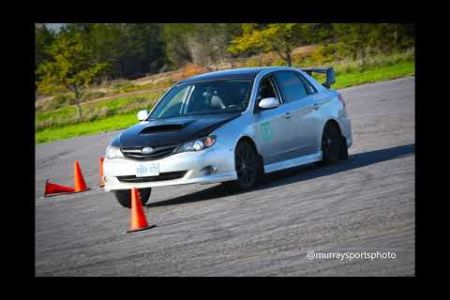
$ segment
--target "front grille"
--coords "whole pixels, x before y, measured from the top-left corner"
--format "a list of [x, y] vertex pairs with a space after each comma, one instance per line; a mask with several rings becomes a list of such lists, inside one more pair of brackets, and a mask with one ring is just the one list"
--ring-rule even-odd
[[141, 177], [136, 177], [135, 175], [123, 176], [119, 176], [117, 177], [119, 181], [124, 182], [133, 183], [148, 182], [161, 181], [177, 179], [181, 178], [185, 175], [187, 171], [178, 171], [176, 172], [171, 172], [161, 173], [157, 176]]
[[121, 148], [121, 150], [125, 157], [138, 160], [151, 160], [158, 159], [171, 155], [174, 151], [176, 149], [177, 145], [170, 145], [166, 146], [154, 147], [154, 151], [150, 154], [146, 154], [140, 153], [141, 147], [125, 148]]

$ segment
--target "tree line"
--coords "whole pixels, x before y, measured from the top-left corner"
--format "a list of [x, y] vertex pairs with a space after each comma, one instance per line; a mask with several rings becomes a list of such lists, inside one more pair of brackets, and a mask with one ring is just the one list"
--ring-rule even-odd
[[217, 63], [231, 58], [248, 57], [252, 55], [267, 52], [275, 52], [287, 66], [292, 64], [291, 52], [295, 47], [312, 44], [322, 45], [325, 52], [331, 53], [337, 57], [363, 58], [373, 53], [385, 53], [405, 49], [414, 45], [414, 25], [382, 23], [378, 24], [354, 23], [287, 23], [265, 24], [215, 23], [211, 24], [199, 23], [171, 23], [165, 24], [149, 23], [87, 23], [65, 24], [57, 31], [51, 29], [45, 24], [40, 23], [35, 25], [35, 48], [36, 82], [40, 93], [49, 93], [54, 86], [61, 86], [75, 94], [78, 106], [86, 87], [101, 80], [107, 80], [120, 78], [131, 79], [146, 75], [177, 69], [189, 63], [205, 66]]

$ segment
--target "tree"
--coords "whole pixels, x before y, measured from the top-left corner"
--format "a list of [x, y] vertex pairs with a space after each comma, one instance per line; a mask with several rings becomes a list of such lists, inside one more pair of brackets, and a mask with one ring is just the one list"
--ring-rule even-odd
[[165, 45], [165, 54], [173, 66], [179, 67], [189, 62], [192, 62], [191, 54], [187, 45], [187, 37], [188, 33], [193, 31], [193, 24], [165, 24], [163, 31], [163, 37]]
[[109, 68], [105, 74], [106, 78], [114, 78], [124, 76], [121, 72], [120, 59], [126, 51], [127, 43], [125, 39], [123, 24], [115, 24], [99, 23], [97, 24], [90, 24], [89, 31], [86, 35], [86, 38], [92, 50], [92, 55], [95, 62], [107, 62]]
[[228, 56], [226, 49], [231, 40], [238, 34], [240, 34], [240, 25], [235, 23], [228, 24], [220, 23], [196, 23], [180, 24], [174, 23], [164, 25], [163, 34], [163, 38], [165, 45], [166, 55], [173, 66], [180, 67], [187, 63], [193, 63], [201, 65], [208, 65], [219, 62]]
[[50, 57], [50, 60], [43, 63], [38, 67], [37, 72], [42, 78], [39, 84], [49, 85], [53, 84], [58, 85], [62, 85], [74, 94], [80, 120], [83, 118], [81, 104], [86, 88], [94, 82], [109, 65], [104, 62], [98, 62], [94, 60], [91, 49], [80, 32], [69, 33], [67, 32], [61, 32], [58, 37], [47, 49], [47, 53]]
[[124, 43], [121, 48], [124, 49], [122, 52], [118, 62], [121, 66], [122, 76], [132, 77], [139, 76], [145, 73], [150, 73], [158, 71], [165, 62], [163, 45], [161, 35], [162, 27], [158, 24], [147, 24], [125, 24], [122, 31]]
[[291, 50], [307, 39], [306, 35], [309, 24], [287, 23], [282, 23], [280, 24], [270, 24], [266, 25], [250, 24], [243, 24], [242, 29], [243, 33], [234, 39], [228, 49], [229, 53], [238, 54], [250, 51], [275, 51], [279, 57], [283, 59], [288, 66], [292, 66]]
[[39, 23], [35, 25], [35, 65], [36, 67], [40, 65], [42, 63], [49, 60], [50, 58], [48, 54], [46, 52], [46, 47], [52, 43], [55, 38], [54, 33], [45, 26], [47, 25], [40, 23]]
[[386, 54], [398, 50], [406, 49], [414, 45], [414, 27], [410, 24], [375, 23], [339, 23], [333, 25], [333, 30], [335, 38], [341, 50], [343, 56], [350, 56], [354, 59], [362, 59], [364, 63], [367, 56], [371, 54], [382, 53]]

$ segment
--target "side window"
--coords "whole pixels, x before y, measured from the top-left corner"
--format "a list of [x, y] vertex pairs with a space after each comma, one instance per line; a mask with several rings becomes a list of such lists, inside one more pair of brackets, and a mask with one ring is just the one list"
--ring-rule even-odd
[[277, 81], [279, 87], [280, 87], [284, 102], [290, 102], [298, 100], [308, 95], [304, 85], [300, 78], [292, 71], [280, 71], [275, 73], [275, 77]]
[[304, 77], [300, 74], [297, 73], [297, 75], [302, 81], [305, 87], [308, 94], [313, 94], [317, 92], [317, 91], [313, 85]]
[[273, 97], [278, 99], [274, 84], [272, 80], [271, 76], [264, 78], [260, 83], [258, 90], [256, 102], [257, 102], [262, 99], [265, 98]]

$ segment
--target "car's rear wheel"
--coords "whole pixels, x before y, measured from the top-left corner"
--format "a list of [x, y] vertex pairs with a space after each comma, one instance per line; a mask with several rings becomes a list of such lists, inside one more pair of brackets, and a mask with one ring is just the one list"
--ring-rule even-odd
[[343, 152], [342, 145], [344, 139], [341, 135], [339, 129], [336, 124], [329, 122], [331, 123], [327, 123], [324, 129], [322, 137], [322, 145], [323, 159], [323, 163], [328, 164], [337, 162], [341, 155], [342, 150]]
[[347, 160], [349, 158], [348, 151], [347, 141], [345, 137], [341, 135], [340, 152], [339, 158], [343, 160]]
[[[115, 196], [120, 205], [127, 208], [131, 208], [131, 190], [117, 190], [115, 191], [114, 192]], [[150, 197], [151, 192], [151, 188], [147, 188], [143, 189], [139, 189], [140, 196], [142, 203], [142, 205], [145, 205], [148, 201]]]

